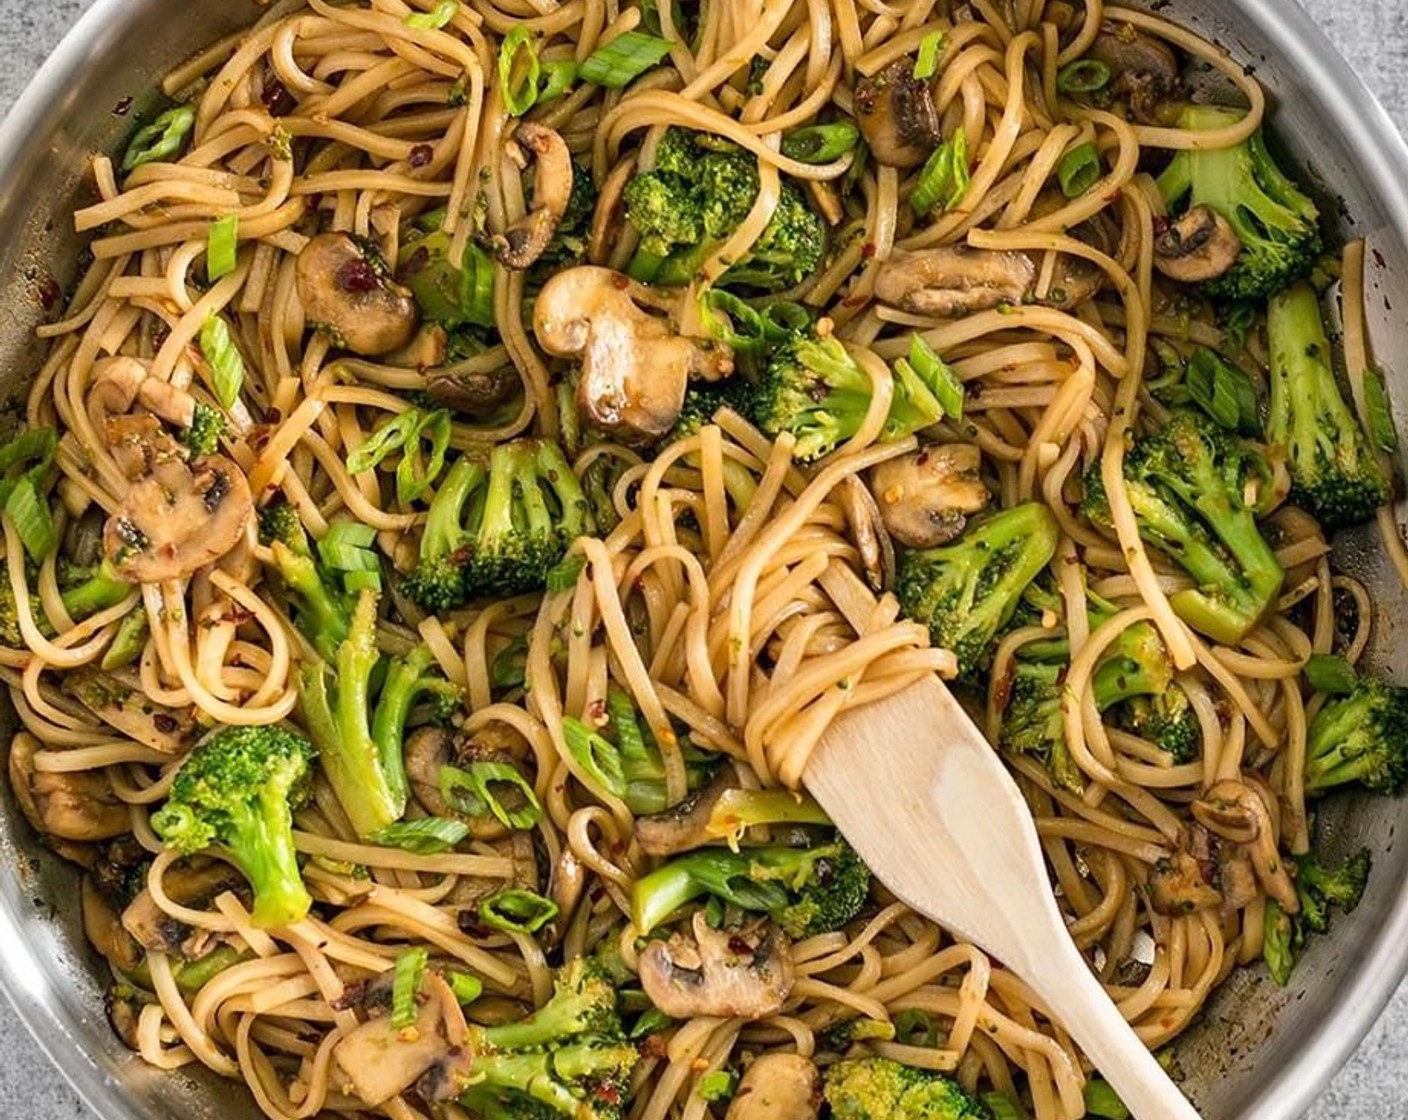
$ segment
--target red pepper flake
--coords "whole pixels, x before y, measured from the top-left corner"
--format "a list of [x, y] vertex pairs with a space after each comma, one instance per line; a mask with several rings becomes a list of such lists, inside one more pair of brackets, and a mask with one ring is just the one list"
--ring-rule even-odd
[[1382, 253], [1377, 247], [1371, 250], [1375, 264], [1381, 269], [1385, 269], [1387, 266], [1386, 261]]
[[871, 259], [877, 254], [877, 246], [872, 242], [867, 242], [862, 249], [862, 255], [863, 259]]
[[372, 265], [365, 258], [357, 257], [344, 263], [338, 271], [337, 282], [342, 290], [348, 292], [367, 292], [376, 290], [381, 287], [381, 281]]
[[407, 159], [412, 168], [420, 168], [429, 164], [433, 156], [433, 150], [430, 144], [417, 144], [411, 150]]
[[45, 311], [51, 311], [62, 299], [62, 291], [54, 277], [46, 277], [38, 286], [37, 294], [40, 302]]
[[117, 102], [112, 110], [113, 115], [124, 117], [130, 112], [133, 104], [133, 99], [130, 95], [122, 98]]
[[728, 945], [729, 951], [738, 956], [751, 956], [753, 953], [753, 948], [746, 939], [738, 935], [734, 935], [729, 938]]

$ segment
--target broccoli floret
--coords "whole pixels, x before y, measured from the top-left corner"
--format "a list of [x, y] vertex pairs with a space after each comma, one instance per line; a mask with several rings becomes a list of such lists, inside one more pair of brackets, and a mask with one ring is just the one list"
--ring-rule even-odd
[[541, 284], [555, 272], [580, 263], [585, 259], [595, 209], [599, 195], [592, 173], [581, 164], [574, 161], [572, 186], [566, 208], [556, 227], [547, 247], [530, 269], [530, 280]]
[[324, 660], [332, 661], [348, 633], [353, 601], [343, 590], [334, 574], [327, 571], [316, 559], [295, 507], [280, 498], [264, 508], [260, 514], [260, 538], [272, 552], [274, 569], [293, 599], [295, 623]]
[[1015, 613], [1024, 590], [1053, 559], [1060, 530], [1049, 508], [1039, 503], [1027, 503], [995, 514], [970, 527], [957, 542], [931, 549], [907, 551], [898, 568], [897, 592], [906, 615], [928, 626], [935, 645], [954, 651], [962, 673], [971, 674], [989, 664], [993, 641]]
[[1201, 744], [1201, 727], [1186, 693], [1175, 684], [1161, 692], [1133, 698], [1115, 708], [1116, 723], [1122, 729], [1151, 742], [1171, 755], [1175, 763], [1184, 764], [1196, 760]]
[[[654, 169], [634, 175], [624, 190], [627, 218], [640, 236], [639, 247], [627, 270], [638, 280], [670, 286], [690, 284], [705, 260], [724, 244], [751, 209], [760, 187], [756, 159], [747, 151], [731, 146], [703, 145], [693, 132], [672, 127], [658, 145]], [[825, 223], [807, 204], [799, 187], [784, 179], [775, 212], [754, 246], [721, 277], [720, 284], [744, 286], [763, 291], [777, 291], [795, 286], [818, 268], [825, 251]]]
[[338, 648], [332, 665], [313, 659], [299, 667], [299, 699], [307, 732], [318, 751], [322, 771], [357, 834], [366, 840], [400, 819], [406, 808], [408, 784], [400, 752], [377, 742], [372, 730], [375, 723], [400, 734], [405, 719], [398, 719], [403, 707], [409, 672], [396, 671], [404, 680], [394, 691], [383, 690], [382, 703], [388, 714], [377, 713], [375, 721], [371, 711], [372, 678], [380, 659], [376, 643], [377, 594], [366, 590], [357, 599], [348, 634]]
[[508, 596], [544, 588], [548, 574], [578, 537], [596, 532], [590, 505], [558, 445], [545, 440], [520, 439], [497, 445], [489, 453], [465, 453], [446, 474], [432, 501], [420, 544], [418, 562], [405, 581], [405, 592], [430, 611], [450, 610], [479, 595]]
[[499, 1120], [620, 1120], [629, 1097], [629, 1075], [640, 1055], [624, 1038], [617, 1007], [617, 991], [607, 976], [594, 964], [578, 958], [567, 963], [557, 975], [553, 997], [544, 1006], [523, 1020], [486, 1027], [471, 1023], [466, 1044], [476, 1058], [464, 1068], [472, 1084], [450, 1087], [469, 1114]]
[[701, 427], [712, 423], [716, 414], [725, 407], [749, 419], [753, 414], [755, 390], [751, 383], [740, 375], [721, 380], [691, 383], [686, 392], [683, 405], [672, 435], [676, 439], [696, 434]]
[[1000, 745], [1007, 750], [1036, 757], [1044, 763], [1057, 786], [1081, 794], [1085, 787], [1084, 775], [1071, 755], [1066, 742], [1061, 701], [1066, 665], [1019, 660], [1014, 666], [1010, 700], [1001, 725]]
[[[0, 580], [0, 645], [15, 649], [24, 649], [26, 644], [20, 629], [18, 605], [8, 580]], [[38, 594], [31, 594], [29, 598], [30, 612], [41, 631], [48, 631], [45, 615]]]
[[192, 422], [185, 430], [182, 436], [183, 441], [193, 458], [211, 454], [217, 451], [226, 426], [224, 415], [216, 408], [202, 402], [195, 402]]
[[[1231, 299], [1265, 299], [1310, 273], [1322, 250], [1317, 207], [1277, 165], [1268, 151], [1260, 128], [1249, 139], [1230, 148], [1180, 151], [1157, 181], [1165, 202], [1172, 210], [1185, 202], [1190, 207], [1206, 205], [1229, 222], [1241, 242], [1241, 253], [1230, 271], [1203, 286], [1209, 295]], [[1195, 104], [1184, 111], [1179, 126], [1188, 130], [1205, 131], [1228, 128], [1242, 119], [1242, 112]]]
[[1300, 907], [1298, 915], [1289, 915], [1272, 899], [1267, 904], [1263, 950], [1263, 958], [1276, 984], [1285, 987], [1309, 935], [1329, 932], [1330, 911], [1335, 908], [1346, 914], [1354, 910], [1361, 898], [1371, 869], [1371, 858], [1368, 849], [1362, 849], [1333, 870], [1325, 866], [1314, 851], [1300, 858], [1295, 867], [1295, 884]]
[[869, 894], [870, 872], [861, 859], [839, 835], [834, 842], [810, 848], [772, 847], [746, 848], [736, 852], [725, 848], [703, 848], [677, 858], [636, 881], [632, 897], [632, 915], [637, 931], [644, 936], [690, 901], [708, 895], [749, 911], [766, 912], [794, 939], [839, 929], [859, 913]]
[[989, 1112], [981, 1102], [969, 1094], [954, 1080], [942, 1074], [909, 1066], [887, 1058], [871, 1056], [843, 1060], [827, 1069], [824, 1092], [833, 1120], [988, 1120]]
[[170, 849], [189, 855], [215, 847], [223, 849], [249, 880], [254, 891], [253, 923], [262, 928], [280, 927], [303, 919], [312, 903], [300, 875], [293, 840], [292, 810], [306, 798], [313, 749], [303, 736], [279, 726], [224, 727], [196, 746], [178, 771], [165, 804], [151, 818], [152, 827]]
[[[855, 434], [866, 417], [872, 395], [872, 380], [837, 339], [810, 332], [799, 334], [775, 351], [752, 400], [754, 420], [766, 434], [775, 437], [787, 431], [796, 438], [795, 458], [807, 464], [831, 452]], [[939, 422], [945, 413], [933, 390], [907, 361], [894, 366], [894, 394], [888, 417], [880, 436], [881, 441], [895, 441]]]
[[[1264, 488], [1270, 477], [1266, 463], [1200, 414], [1177, 411], [1157, 433], [1135, 441], [1124, 461], [1124, 483], [1142, 538], [1171, 557], [1188, 572], [1196, 586], [1170, 595], [1173, 609], [1194, 628], [1221, 642], [1235, 645], [1257, 625], [1274, 604], [1284, 582], [1284, 572], [1256, 524], [1256, 511], [1248, 502], [1248, 494]], [[1086, 474], [1083, 512], [1094, 523], [1110, 529], [1113, 523], [1098, 463]]]
[[1308, 796], [1320, 795], [1336, 787], [1356, 781], [1373, 792], [1389, 794], [1397, 791], [1408, 776], [1408, 688], [1391, 685], [1368, 676], [1360, 676], [1349, 696], [1330, 700], [1316, 715], [1309, 726], [1304, 786]]
[[[135, 590], [135, 585], [130, 581], [119, 576], [109, 560], [105, 559], [95, 569], [74, 580], [73, 584], [62, 591], [61, 596], [66, 612], [76, 621], [80, 621], [120, 603]], [[42, 617], [42, 612], [36, 616]]]
[[1331, 349], [1314, 289], [1301, 283], [1270, 300], [1267, 325], [1271, 356], [1271, 388], [1266, 441], [1285, 450], [1293, 484], [1292, 499], [1310, 509], [1325, 527], [1332, 529], [1370, 519], [1376, 509], [1391, 500], [1391, 486], [1336, 380]]

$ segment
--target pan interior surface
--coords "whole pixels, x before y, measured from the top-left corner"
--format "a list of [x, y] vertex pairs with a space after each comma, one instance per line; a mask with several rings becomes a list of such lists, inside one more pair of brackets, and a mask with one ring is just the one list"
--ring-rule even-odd
[[[74, 282], [82, 243], [72, 231], [72, 209], [90, 198], [89, 155], [119, 148], [167, 70], [197, 49], [258, 18], [262, 9], [250, 0], [190, 5], [186, 0], [99, 0], [70, 33], [0, 132], [0, 277], [0, 401], [19, 409], [43, 357], [32, 329], [53, 314], [44, 306]], [[1293, 1120], [1310, 1104], [1392, 996], [1408, 964], [1408, 847], [1397, 842], [1398, 801], [1351, 796], [1333, 799], [1320, 816], [1327, 852], [1335, 858], [1367, 844], [1375, 860], [1363, 904], [1337, 924], [1334, 938], [1312, 942], [1288, 990], [1277, 989], [1261, 968], [1240, 970], [1218, 990], [1198, 1024], [1176, 1046], [1185, 1089], [1209, 1120]], [[1408, 322], [1394, 312], [1408, 303], [1408, 153], [1385, 115], [1297, 5], [1278, 0], [1176, 0], [1158, 5], [1161, 14], [1218, 43], [1250, 66], [1273, 98], [1275, 137], [1315, 183], [1340, 238], [1365, 237], [1369, 244], [1368, 315], [1374, 351], [1394, 399], [1399, 430], [1408, 431]], [[252, 1120], [261, 1113], [244, 1093], [208, 1074], [166, 1073], [147, 1067], [113, 1035], [102, 1012], [104, 967], [81, 935], [76, 871], [41, 847], [4, 785], [0, 859], [11, 873], [0, 877], [0, 982], [61, 1070], [102, 1120]], [[1336, 563], [1366, 583], [1380, 608], [1368, 660], [1399, 681], [1408, 677], [1408, 600], [1369, 526], [1344, 534], [1336, 541]], [[0, 721], [7, 742], [15, 720], [7, 704]]]

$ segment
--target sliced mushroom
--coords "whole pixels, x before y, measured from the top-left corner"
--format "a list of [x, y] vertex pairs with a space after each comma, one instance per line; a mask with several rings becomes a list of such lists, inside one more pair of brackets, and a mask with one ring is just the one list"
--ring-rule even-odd
[[119, 468], [127, 479], [134, 482], [150, 474], [162, 463], [179, 462], [185, 458], [186, 452], [166, 430], [154, 415], [147, 413], [130, 413], [107, 417], [104, 430], [105, 439]]
[[1223, 895], [1207, 882], [1198, 861], [1189, 853], [1179, 852], [1158, 862], [1154, 867], [1149, 879], [1150, 902], [1155, 912], [1165, 916], [1178, 916], [1222, 905]]
[[756, 1019], [778, 1013], [784, 1005], [793, 985], [794, 971], [789, 942], [780, 929], [767, 920], [745, 930], [714, 930], [700, 910], [692, 919], [692, 935], [677, 931], [666, 941], [652, 941], [639, 955], [639, 976], [646, 995], [662, 1013], [681, 1020], [699, 1015]]
[[910, 548], [932, 548], [952, 540], [962, 532], [968, 516], [985, 509], [992, 496], [980, 478], [981, 454], [976, 444], [930, 444], [908, 454], [879, 464], [871, 471], [870, 484], [887, 531], [900, 543]]
[[530, 157], [535, 167], [532, 209], [506, 229], [494, 245], [498, 259], [509, 268], [520, 270], [530, 267], [547, 248], [569, 203], [573, 182], [573, 167], [570, 152], [562, 137], [553, 129], [532, 120], [518, 124], [509, 148], [510, 158], [521, 167], [525, 167]]
[[410, 1088], [448, 1052], [449, 1044], [441, 1029], [442, 1017], [438, 1003], [428, 1000], [420, 1008], [414, 1025], [401, 1031], [392, 1027], [390, 1017], [381, 1016], [370, 1019], [346, 1034], [334, 1046], [332, 1056], [351, 1091], [368, 1106], [377, 1107]]
[[143, 954], [140, 946], [122, 924], [121, 911], [92, 875], [84, 875], [81, 888], [81, 907], [85, 934], [92, 945], [121, 973], [130, 973], [140, 964]]
[[93, 770], [66, 772], [39, 771], [35, 767], [35, 756], [40, 748], [39, 740], [23, 731], [14, 737], [10, 748], [9, 777], [18, 803], [26, 818], [37, 831], [67, 841], [92, 842], [112, 839], [132, 830], [128, 806], [116, 796], [106, 770]]
[[1050, 282], [1044, 293], [1033, 293], [1036, 302], [1060, 310], [1072, 310], [1095, 296], [1105, 284], [1106, 274], [1098, 265], [1091, 261], [1073, 254], [1058, 253]]
[[[168, 869], [162, 880], [162, 887], [169, 899], [178, 905], [197, 910], [208, 909], [219, 895], [230, 891], [249, 899], [249, 889], [245, 879], [236, 869], [222, 861], [210, 860], [177, 864]], [[187, 950], [202, 950], [206, 947], [204, 935], [196, 934], [201, 944], [191, 945], [194, 932], [191, 927], [171, 916], [159, 907], [149, 889], [143, 888], [123, 911], [121, 924], [139, 944], [149, 950], [188, 956], [200, 955]]]
[[667, 318], [650, 315], [636, 300], [647, 296], [625, 275], [597, 266], [580, 266], [557, 274], [541, 289], [534, 307], [534, 328], [539, 343], [549, 354], [577, 358], [582, 366], [576, 401], [586, 421], [601, 432], [627, 443], [652, 443], [667, 434], [678, 419], [690, 377], [718, 378], [733, 371], [732, 352], [720, 343], [678, 335]]
[[1266, 798], [1270, 796], [1242, 781], [1228, 779], [1216, 783], [1191, 805], [1193, 817], [1208, 830], [1228, 841], [1241, 845], [1263, 890], [1280, 904], [1288, 914], [1299, 913], [1299, 897], [1285, 862], [1277, 848], [1274, 825]]
[[452, 736], [448, 731], [437, 727], [422, 727], [412, 732], [406, 741], [404, 751], [405, 764], [412, 794], [430, 816], [449, 817], [455, 815], [440, 793], [439, 783], [441, 768], [452, 764]]
[[637, 818], [635, 835], [643, 852], [650, 856], [665, 857], [706, 845], [717, 840], [708, 831], [709, 818], [725, 791], [740, 788], [735, 767], [726, 764], [721, 766], [708, 783], [665, 812]]
[[417, 305], [409, 290], [395, 282], [386, 263], [372, 244], [342, 232], [326, 232], [313, 237], [300, 252], [296, 262], [296, 288], [308, 322], [329, 335], [335, 345], [368, 357], [387, 354], [409, 344], [420, 319]]
[[61, 680], [64, 690], [105, 723], [141, 743], [163, 753], [178, 754], [188, 747], [199, 731], [192, 708], [171, 708], [151, 700], [144, 691], [135, 672], [129, 671], [105, 672], [91, 667], [67, 673]]
[[569, 845], [564, 845], [560, 851], [551, 873], [548, 895], [559, 911], [539, 935], [545, 945], [556, 946], [565, 934], [582, 899], [589, 874]]
[[118, 1038], [130, 1049], [135, 1052], [140, 1050], [138, 1035], [138, 1027], [141, 1011], [145, 1003], [135, 988], [125, 985], [118, 985], [108, 991], [105, 1001], [105, 1009], [109, 1022]]
[[1114, 75], [1108, 92], [1125, 100], [1138, 120], [1150, 124], [1168, 124], [1180, 108], [1175, 96], [1179, 88], [1178, 61], [1171, 48], [1161, 40], [1139, 30], [1130, 23], [1105, 22], [1087, 55], [1090, 59], [1106, 64]]
[[875, 294], [879, 301], [915, 313], [951, 318], [1024, 302], [1037, 280], [1037, 268], [1026, 253], [975, 249], [961, 243], [913, 252], [897, 251], [876, 271]]
[[727, 1111], [725, 1120], [815, 1120], [819, 1113], [820, 1098], [818, 1069], [810, 1059], [798, 1054], [770, 1052], [760, 1055], [745, 1071]]
[[522, 379], [512, 365], [489, 371], [438, 371], [429, 373], [426, 384], [426, 393], [436, 403], [471, 417], [486, 419], [515, 395], [522, 385]]
[[232, 460], [220, 455], [207, 455], [188, 464], [178, 459], [154, 463], [152, 473], [134, 483], [104, 528], [104, 548], [119, 575], [134, 581], [149, 582], [182, 578], [221, 558], [239, 542], [252, 511], [252, 501], [246, 476]]
[[854, 110], [861, 133], [871, 153], [879, 163], [899, 168], [910, 168], [923, 164], [942, 140], [940, 121], [929, 83], [914, 76], [914, 61], [906, 57], [897, 60], [872, 77], [861, 77], [856, 84], [854, 95]]
[[449, 337], [445, 328], [440, 323], [423, 323], [406, 345], [383, 356], [381, 361], [387, 365], [425, 370], [440, 366], [447, 360], [449, 345]]
[[129, 356], [116, 356], [103, 359], [94, 364], [91, 375], [92, 380], [86, 396], [86, 407], [92, 427], [99, 432], [104, 430], [109, 417], [126, 413], [131, 409], [144, 382], [149, 376], [149, 366], [140, 360]]
[[845, 514], [850, 537], [857, 550], [862, 570], [873, 591], [879, 592], [892, 582], [895, 569], [895, 558], [890, 538], [881, 528], [883, 523], [880, 509], [871, 492], [857, 475], [842, 480], [837, 489], [838, 502]]
[[1227, 220], [1207, 206], [1195, 206], [1173, 221], [1156, 239], [1154, 263], [1162, 274], [1175, 281], [1187, 283], [1202, 283], [1223, 275], [1234, 266], [1242, 247], [1239, 238]]

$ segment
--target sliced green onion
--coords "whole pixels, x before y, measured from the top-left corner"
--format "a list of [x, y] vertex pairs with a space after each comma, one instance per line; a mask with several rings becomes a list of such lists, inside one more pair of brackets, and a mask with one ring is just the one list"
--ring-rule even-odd
[[501, 689], [522, 687], [525, 680], [527, 641], [526, 635], [521, 635], [508, 643], [494, 658], [490, 666], [490, 682], [493, 687]]
[[[438, 786], [442, 797], [455, 810], [471, 817], [493, 816], [506, 827], [520, 831], [534, 827], [542, 817], [542, 807], [532, 787], [517, 768], [510, 763], [495, 761], [477, 761], [464, 768], [442, 765], [438, 777]], [[523, 802], [522, 807], [510, 808], [504, 803], [503, 796], [515, 793]]]
[[[409, 505], [423, 497], [429, 490], [444, 468], [451, 437], [451, 415], [448, 409], [438, 409], [422, 415], [416, 429], [407, 440], [404, 452], [396, 470], [397, 498], [404, 505]], [[429, 435], [430, 447], [428, 455], [422, 461], [421, 450], [421, 439]]]
[[1398, 449], [1399, 439], [1383, 379], [1377, 368], [1369, 367], [1364, 372], [1365, 422], [1368, 434], [1374, 445], [1385, 454], [1391, 454]]
[[1260, 430], [1258, 402], [1256, 388], [1248, 375], [1241, 369], [1228, 363], [1207, 347], [1198, 347], [1191, 354], [1186, 364], [1184, 383], [1189, 399], [1224, 429], [1244, 435], [1256, 435]]
[[729, 1071], [721, 1069], [711, 1071], [701, 1076], [696, 1082], [695, 1093], [706, 1102], [715, 1103], [730, 1099], [734, 1094], [738, 1078]]
[[954, 372], [933, 349], [921, 335], [916, 333], [911, 336], [911, 343], [908, 360], [912, 368], [934, 395], [941, 405], [946, 416], [956, 421], [962, 421], [964, 412], [965, 392], [963, 384]]
[[573, 552], [548, 571], [546, 578], [546, 589], [550, 592], [564, 592], [574, 588], [580, 575], [586, 566], [586, 557], [580, 553]]
[[0, 471], [34, 460], [38, 460], [46, 464], [51, 461], [57, 446], [57, 435], [55, 429], [48, 427], [27, 428], [21, 433], [0, 446]]
[[528, 112], [537, 101], [541, 69], [535, 37], [523, 24], [513, 26], [502, 42], [498, 59], [498, 74], [501, 97], [510, 116], [519, 117]]
[[622, 765], [620, 754], [616, 746], [575, 717], [565, 717], [561, 722], [566, 747], [569, 755], [593, 781], [617, 798], [623, 797], [628, 789]]
[[376, 540], [376, 531], [373, 527], [354, 520], [344, 519], [331, 522], [323, 539], [324, 543], [350, 546], [358, 548], [369, 548]]
[[206, 256], [206, 271], [208, 280], [213, 282], [233, 272], [237, 265], [238, 229], [239, 218], [237, 214], [232, 214], [223, 217], [212, 223], [208, 234]]
[[1109, 85], [1113, 77], [1113, 72], [1106, 63], [1093, 59], [1080, 59], [1068, 64], [1058, 72], [1056, 84], [1058, 91], [1065, 93], [1088, 93], [1101, 91]]
[[580, 75], [583, 80], [609, 89], [621, 89], [645, 72], [661, 62], [670, 53], [671, 45], [669, 41], [642, 31], [630, 30], [595, 51], [581, 64]]
[[371, 842], [380, 846], [398, 848], [418, 854], [438, 854], [452, 849], [469, 835], [469, 827], [461, 821], [435, 817], [429, 817], [416, 820], [397, 822], [384, 827], [371, 835]]
[[369, 549], [324, 540], [318, 542], [319, 557], [327, 567], [339, 572], [371, 572], [380, 570], [380, 562], [376, 553]]
[[642, 1013], [631, 1026], [628, 1036], [633, 1041], [667, 1029], [674, 1025], [675, 1020], [657, 1008], [651, 1007]]
[[381, 571], [363, 570], [343, 572], [342, 578], [345, 589], [352, 594], [358, 594], [363, 591], [380, 591], [382, 588]]
[[[733, 293], [719, 288], [709, 288], [701, 296], [703, 322], [710, 334], [737, 351], [750, 354], [763, 354], [784, 343], [795, 334], [808, 328], [812, 321], [811, 313], [802, 305], [786, 300], [776, 300], [761, 309], [752, 306]], [[711, 311], [721, 311], [728, 317], [727, 321], [722, 320]]]
[[616, 736], [618, 753], [624, 759], [648, 759], [653, 762], [657, 761], [653, 752], [648, 748], [638, 720], [635, 705], [629, 694], [622, 689], [613, 685], [608, 688], [607, 699], [607, 712]]
[[935, 30], [925, 35], [920, 44], [913, 73], [914, 79], [927, 80], [937, 72], [944, 36], [942, 30]]
[[966, 132], [960, 128], [949, 141], [942, 143], [929, 158], [921, 172], [918, 182], [910, 196], [911, 207], [918, 216], [926, 216], [939, 206], [946, 212], [955, 208], [969, 189], [970, 177], [966, 148]]
[[445, 972], [444, 977], [459, 1004], [463, 1006], [469, 1005], [479, 998], [483, 991], [483, 983], [479, 978], [471, 974], [455, 969], [450, 969]]
[[147, 163], [165, 159], [177, 153], [194, 126], [196, 118], [195, 108], [190, 105], [180, 105], [166, 111], [135, 133], [127, 148], [122, 161], [122, 170], [126, 172]]
[[993, 1120], [1021, 1120], [1021, 1115], [1012, 1101], [1004, 1094], [997, 1092], [984, 1093], [982, 1099], [992, 1116]]
[[428, 950], [422, 947], [405, 951], [397, 957], [394, 966], [391, 1025], [394, 1030], [404, 1030], [414, 1025], [418, 1017], [417, 998], [429, 961]]
[[788, 158], [811, 164], [831, 163], [855, 148], [860, 136], [858, 127], [850, 121], [839, 121], [834, 123], [807, 126], [788, 133], [782, 140], [781, 153]]
[[1062, 158], [1058, 168], [1058, 178], [1063, 194], [1068, 198], [1074, 199], [1088, 192], [1101, 178], [1102, 170], [1098, 150], [1093, 142], [1085, 142], [1075, 147]]
[[1086, 1082], [1084, 1089], [1084, 1097], [1087, 1115], [1105, 1120], [1131, 1120], [1132, 1113], [1108, 1083], [1097, 1076]]
[[245, 374], [244, 362], [224, 319], [212, 313], [206, 320], [200, 332], [199, 345], [210, 372], [211, 385], [218, 401], [226, 409], [232, 408], [239, 397]]
[[938, 1044], [939, 1032], [927, 1013], [919, 1009], [911, 1008], [901, 1012], [894, 1020], [896, 1040], [918, 1046], [934, 1049]]
[[415, 407], [410, 407], [392, 417], [380, 426], [360, 445], [346, 456], [346, 464], [348, 472], [355, 475], [376, 467], [390, 454], [402, 448], [423, 422], [421, 410]]
[[536, 100], [536, 104], [544, 104], [563, 96], [576, 81], [578, 76], [578, 66], [574, 60], [554, 60], [541, 62], [541, 78]]
[[50, 508], [41, 496], [33, 478], [27, 475], [15, 481], [4, 503], [4, 514], [11, 522], [20, 538], [25, 550], [35, 562], [42, 562], [53, 550], [58, 542]]
[[518, 888], [505, 888], [482, 900], [478, 908], [479, 919], [485, 925], [500, 932], [528, 934], [535, 933], [560, 913], [556, 903], [534, 892]]
[[457, 15], [459, 8], [458, 0], [442, 0], [429, 12], [417, 12], [406, 16], [403, 21], [407, 27], [424, 30], [438, 30], [447, 26]]
[[1316, 691], [1332, 695], [1347, 695], [1354, 690], [1357, 680], [1356, 670], [1342, 656], [1326, 654], [1315, 654], [1308, 659], [1304, 672], [1307, 680]]

